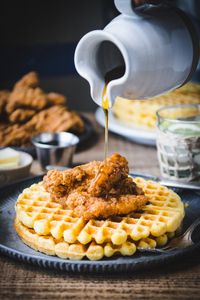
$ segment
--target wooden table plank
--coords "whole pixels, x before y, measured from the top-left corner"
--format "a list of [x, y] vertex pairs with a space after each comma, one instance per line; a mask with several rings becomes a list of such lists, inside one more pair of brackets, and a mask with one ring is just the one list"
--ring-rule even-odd
[[[101, 275], [93, 274], [69, 274], [53, 270], [48, 270], [16, 261], [1, 255], [0, 258], [0, 299], [99, 299], [164, 299], [177, 299], [181, 300], [186, 299], [200, 299], [200, 256], [197, 252], [197, 254], [178, 263], [157, 269], [139, 272], [116, 274], [105, 274]], [[159, 175], [158, 165], [155, 148], [138, 145], [127, 141], [114, 135], [110, 134], [109, 143], [109, 153], [118, 152], [128, 158], [131, 171], [147, 173], [154, 175]], [[83, 163], [92, 160], [99, 159], [103, 159], [103, 155], [104, 141], [102, 128], [95, 123], [94, 124], [99, 136], [99, 140], [94, 146], [76, 154], [74, 160], [74, 164]], [[37, 174], [41, 171], [36, 161], [32, 168], [32, 173]], [[94, 117], [89, 114], [89, 118], [94, 122]]]

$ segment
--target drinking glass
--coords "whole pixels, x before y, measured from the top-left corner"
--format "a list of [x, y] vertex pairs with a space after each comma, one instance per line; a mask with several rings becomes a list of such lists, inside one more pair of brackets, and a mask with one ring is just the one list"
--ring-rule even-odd
[[200, 105], [178, 105], [174, 106], [164, 107], [157, 111], [157, 148], [159, 164], [162, 177], [174, 180], [183, 181], [187, 182], [197, 178], [200, 176]]

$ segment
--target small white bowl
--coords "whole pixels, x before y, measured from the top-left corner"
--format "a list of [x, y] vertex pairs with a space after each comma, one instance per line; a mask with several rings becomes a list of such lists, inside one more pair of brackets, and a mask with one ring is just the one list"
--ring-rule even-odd
[[20, 159], [19, 166], [13, 168], [1, 169], [0, 167], [0, 186], [2, 186], [9, 183], [9, 182], [17, 180], [25, 177], [29, 175], [31, 165], [32, 165], [33, 160], [32, 156], [27, 153], [20, 151], [19, 150], [20, 155]]

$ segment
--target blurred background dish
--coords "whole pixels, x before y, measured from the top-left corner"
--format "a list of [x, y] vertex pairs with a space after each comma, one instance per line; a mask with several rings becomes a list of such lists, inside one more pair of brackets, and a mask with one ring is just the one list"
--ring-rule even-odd
[[[96, 133], [93, 126], [91, 122], [88, 118], [81, 114], [80, 115], [84, 123], [84, 130], [82, 133], [78, 133], [76, 134], [79, 139], [76, 152], [77, 151], [81, 151], [91, 146], [91, 137], [94, 137], [93, 143], [96, 139]], [[36, 150], [34, 146], [34, 145], [31, 144], [30, 146], [25, 146], [27, 147], [22, 146], [20, 147], [12, 146], [11, 148], [17, 151], [23, 151], [29, 154], [34, 158], [36, 158]], [[0, 149], [4, 149], [4, 147], [0, 147]]]
[[78, 137], [71, 133], [65, 132], [60, 132], [54, 133], [44, 132], [32, 138], [32, 142], [36, 148], [37, 156], [39, 162], [43, 170], [46, 170], [46, 166], [55, 166], [70, 167], [72, 163], [73, 155], [79, 141]]
[[0, 91], [0, 147], [15, 147], [15, 149], [22, 149], [32, 155], [35, 155], [31, 142], [32, 137], [43, 132], [54, 132], [67, 131], [72, 132], [80, 136], [81, 143], [88, 139], [92, 133], [91, 123], [87, 119], [82, 117], [77, 113], [69, 109], [67, 105], [67, 100], [64, 95], [52, 92], [46, 94], [39, 86], [39, 78], [37, 73], [32, 71], [25, 75], [18, 81], [15, 84], [11, 91], [5, 90]]
[[188, 104], [200, 104], [200, 84], [193, 83], [189, 83], [184, 86], [171, 92], [155, 97], [149, 99], [143, 100], [129, 100], [119, 97], [118, 96], [116, 100], [112, 110], [114, 115], [118, 120], [127, 125], [133, 125], [139, 128], [148, 129], [155, 129], [157, 120], [156, 113], [160, 108], [173, 105]]
[[[189, 83], [184, 86], [169, 93], [145, 100], [129, 100], [119, 97], [118, 96], [110, 114], [109, 123], [109, 130], [126, 138], [132, 141], [148, 145], [156, 145], [156, 125], [157, 121], [156, 112], [163, 107], [168, 107], [174, 105], [200, 104], [200, 84], [194, 83]], [[102, 109], [98, 108], [96, 112], [96, 119], [100, 125], [105, 126], [104, 121], [104, 115]]]
[[19, 154], [19, 162], [18, 166], [11, 168], [0, 168], [0, 187], [13, 181], [23, 178], [28, 177], [33, 160], [32, 156], [27, 153], [20, 151]]

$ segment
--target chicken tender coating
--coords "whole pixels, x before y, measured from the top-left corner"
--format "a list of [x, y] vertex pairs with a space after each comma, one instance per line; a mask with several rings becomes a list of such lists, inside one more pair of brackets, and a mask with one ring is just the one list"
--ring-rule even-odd
[[57, 93], [52, 92], [47, 94], [47, 98], [49, 102], [50, 105], [62, 105], [66, 104], [66, 97], [64, 95]]
[[6, 105], [8, 102], [9, 97], [10, 93], [10, 92], [6, 90], [2, 90], [1, 92], [0, 90], [0, 115], [4, 113], [4, 108], [5, 110]]
[[105, 162], [103, 162], [98, 173], [92, 181], [88, 190], [91, 195], [94, 196], [105, 196], [109, 193], [111, 189], [115, 187], [116, 184], [120, 184], [120, 182], [124, 180], [128, 175], [128, 163], [126, 159], [120, 155], [118, 154], [113, 154], [111, 157], [107, 158]]
[[66, 106], [66, 96], [54, 92], [46, 93], [39, 87], [39, 79], [36, 72], [30, 72], [24, 76], [15, 84], [13, 89], [11, 92], [7, 91], [0, 91], [0, 129], [1, 127], [0, 136], [0, 146], [4, 147], [11, 146], [24, 147], [31, 146], [31, 138], [43, 132], [53, 132], [68, 131], [73, 132], [76, 134], [80, 134], [85, 131], [85, 126], [84, 122], [78, 113], [69, 110]]
[[8, 103], [6, 107], [6, 111], [10, 114], [11, 113], [18, 108], [29, 108], [33, 109], [37, 111], [41, 110], [47, 106], [48, 102], [45, 93], [39, 88], [25, 88], [23, 89], [15, 89], [10, 95]]
[[23, 123], [27, 121], [33, 117], [35, 113], [35, 110], [30, 109], [26, 109], [26, 110], [18, 108], [19, 109], [17, 109], [9, 115], [9, 119], [11, 123]]
[[46, 189], [49, 192], [57, 197], [64, 197], [68, 195], [72, 190], [74, 190], [78, 187], [84, 189], [87, 183], [90, 179], [91, 178], [95, 176], [99, 169], [99, 167], [101, 163], [95, 161], [88, 164], [80, 166], [78, 166], [72, 169], [66, 170], [61, 172], [56, 170], [52, 170], [48, 171], [47, 175], [43, 178], [43, 182]]
[[79, 193], [81, 192], [75, 192], [70, 194], [67, 198], [65, 202], [66, 207], [74, 211], [78, 217], [82, 217], [86, 220], [97, 218], [106, 218], [110, 216], [123, 215], [127, 214], [136, 210], [140, 210], [146, 204], [147, 200], [144, 195], [123, 195], [116, 197], [103, 198], [101, 197], [93, 197], [89, 194], [85, 192]]
[[30, 72], [25, 75], [18, 81], [16, 83], [14, 86], [14, 89], [19, 89], [30, 88], [34, 88], [38, 86], [39, 84], [39, 78], [37, 73], [32, 71], [33, 72]]
[[43, 132], [56, 132], [65, 131], [82, 132], [84, 129], [84, 124], [81, 118], [75, 113], [67, 111], [65, 107], [59, 106], [54, 106], [49, 108], [42, 111], [36, 113], [27, 123], [23, 124], [14, 124], [10, 125], [4, 131], [0, 132], [0, 145], [5, 147], [8, 146], [20, 146], [24, 145], [25, 146], [30, 145], [31, 139], [33, 136]]
[[117, 215], [126, 214], [142, 208], [147, 203], [147, 199], [144, 195], [142, 190], [136, 186], [131, 177], [128, 177], [128, 164], [125, 158], [118, 154], [114, 154], [104, 162], [94, 161], [84, 165], [78, 166], [72, 169], [64, 171], [50, 170], [43, 180], [43, 184], [46, 191], [50, 193], [54, 201], [58, 202], [68, 209], [72, 209], [78, 217], [82, 217], [86, 220], [97, 218], [106, 218], [113, 215]]

